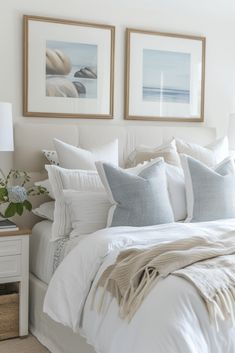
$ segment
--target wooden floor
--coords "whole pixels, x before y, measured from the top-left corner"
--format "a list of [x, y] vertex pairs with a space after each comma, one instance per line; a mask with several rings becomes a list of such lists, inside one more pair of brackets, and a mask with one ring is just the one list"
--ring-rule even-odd
[[27, 338], [19, 339], [21, 338], [7, 340], [0, 342], [0, 353], [51, 353], [43, 346], [31, 335], [30, 334]]

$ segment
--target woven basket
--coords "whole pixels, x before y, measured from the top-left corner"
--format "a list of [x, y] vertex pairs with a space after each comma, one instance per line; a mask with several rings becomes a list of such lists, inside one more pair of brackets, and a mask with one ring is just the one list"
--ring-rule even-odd
[[14, 294], [0, 295], [0, 340], [2, 340], [19, 336], [19, 294], [17, 293], [12, 293]]

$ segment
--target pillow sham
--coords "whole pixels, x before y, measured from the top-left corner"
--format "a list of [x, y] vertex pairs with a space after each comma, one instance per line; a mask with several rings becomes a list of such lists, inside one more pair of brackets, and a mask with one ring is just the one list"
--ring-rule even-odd
[[105, 145], [96, 148], [89, 151], [81, 148], [79, 148], [63, 142], [57, 139], [54, 139], [54, 144], [58, 157], [59, 163], [61, 167], [69, 169], [96, 170], [95, 161], [100, 160], [104, 160], [108, 162], [115, 164], [113, 165], [118, 165], [118, 139]]
[[187, 210], [188, 216], [185, 222], [193, 222], [210, 221], [220, 219], [235, 218], [235, 167], [233, 159], [227, 158], [213, 169], [209, 167], [197, 160], [189, 156], [183, 155], [182, 154], [181, 159], [185, 177], [186, 192], [187, 204]]
[[166, 172], [168, 187], [168, 189], [170, 200], [174, 215], [174, 219], [176, 222], [185, 220], [187, 216], [186, 192], [185, 187], [185, 181], [184, 174], [182, 168], [177, 167], [172, 165], [166, 164]]
[[58, 166], [50, 165], [46, 165], [45, 167], [48, 172], [49, 179], [52, 186], [53, 191], [55, 198], [55, 205], [54, 220], [52, 228], [52, 240], [60, 239], [68, 236], [70, 232], [71, 228], [71, 223], [68, 210], [63, 195], [63, 189], [71, 189], [79, 191], [104, 191], [104, 188], [100, 179], [98, 175], [97, 171], [89, 170], [91, 171], [81, 170], [65, 169]]
[[176, 142], [176, 145], [178, 153], [187, 155], [192, 157], [200, 161], [210, 167], [214, 167], [219, 163], [229, 156], [229, 151], [228, 140], [227, 135], [226, 137], [219, 139], [212, 143], [204, 147], [194, 143], [188, 143], [180, 139], [175, 138]]
[[54, 217], [55, 201], [51, 201], [42, 204], [37, 208], [33, 209], [32, 212], [36, 215], [42, 218], [49, 220], [53, 222], [54, 221]]
[[[184, 221], [187, 216], [186, 194], [185, 187], [185, 183], [183, 169], [179, 167], [165, 163], [166, 174], [167, 178], [167, 183], [169, 196], [174, 216], [174, 221]], [[124, 170], [134, 174], [138, 174], [143, 166], [151, 162], [145, 162], [140, 164], [135, 167]]]
[[174, 221], [174, 217], [169, 198], [167, 187], [167, 182], [164, 159], [160, 158], [143, 165], [135, 174], [107, 163], [101, 162], [96, 162], [96, 166], [101, 179], [109, 197], [112, 206], [109, 212], [107, 226], [132, 226], [137, 227], [154, 225], [164, 223], [169, 223]]
[[126, 167], [129, 168], [134, 167], [140, 163], [142, 163], [145, 161], [149, 161], [152, 159], [158, 158], [159, 157], [163, 157], [166, 163], [171, 164], [176, 166], [180, 166], [180, 159], [176, 148], [176, 144], [174, 139], [170, 142], [166, 143], [154, 148], [155, 147], [150, 147], [142, 145], [136, 147], [134, 151], [127, 157]]
[[67, 206], [69, 210], [70, 222], [71, 220], [72, 233], [70, 233], [70, 238], [76, 237], [82, 235], [89, 234], [106, 227], [108, 212], [111, 206], [105, 191], [101, 192], [68, 190], [63, 190], [63, 195]]
[[52, 150], [42, 150], [42, 152], [44, 156], [50, 164], [55, 165], [59, 165], [59, 161], [58, 156], [56, 151]]

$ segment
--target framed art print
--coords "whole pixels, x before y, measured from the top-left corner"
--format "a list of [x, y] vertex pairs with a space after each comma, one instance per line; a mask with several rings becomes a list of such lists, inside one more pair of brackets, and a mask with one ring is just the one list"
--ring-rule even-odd
[[24, 86], [23, 109], [24, 116], [76, 118], [113, 118], [114, 64], [114, 51], [115, 27], [107, 25], [96, 24], [50, 18], [31, 16], [24, 16]]
[[201, 37], [171, 34], [165, 33], [132, 29], [127, 29], [126, 34], [126, 68], [125, 119], [142, 120], [181, 121], [188, 121], [192, 122], [204, 120], [204, 94], [205, 72], [205, 38]]

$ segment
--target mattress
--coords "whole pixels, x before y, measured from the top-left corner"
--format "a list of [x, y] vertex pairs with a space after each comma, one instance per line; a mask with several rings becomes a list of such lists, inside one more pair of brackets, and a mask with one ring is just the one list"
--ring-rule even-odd
[[30, 238], [30, 272], [44, 283], [48, 284], [54, 272], [58, 266], [64, 258], [77, 244], [79, 242], [79, 238], [74, 238], [70, 240], [66, 238], [53, 242], [51, 240], [52, 222], [48, 220], [43, 220], [35, 225], [32, 230], [32, 235]]

